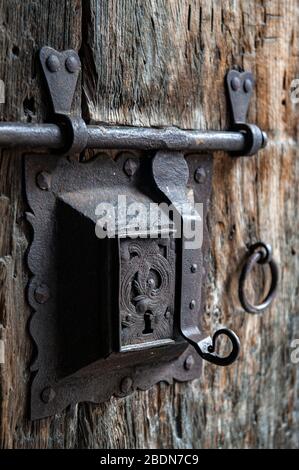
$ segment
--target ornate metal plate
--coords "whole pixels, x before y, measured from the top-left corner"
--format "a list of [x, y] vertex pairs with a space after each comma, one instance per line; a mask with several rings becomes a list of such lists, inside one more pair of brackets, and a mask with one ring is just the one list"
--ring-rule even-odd
[[[180, 334], [178, 328], [178, 285], [181, 281], [177, 273], [180, 254], [177, 240], [170, 234], [169, 238], [162, 238], [163, 224], [167, 222], [166, 216], [155, 237], [151, 226], [146, 226], [144, 238], [123, 237], [118, 225], [116, 238], [98, 238], [95, 233], [98, 221], [97, 208], [101, 202], [115, 204], [119, 195], [125, 195], [128, 202], [148, 204], [159, 201], [161, 196], [154, 183], [151, 171], [152, 153], [145, 154], [125, 152], [116, 157], [102, 154], [91, 161], [83, 163], [54, 155], [25, 155], [26, 192], [30, 210], [28, 217], [33, 229], [33, 237], [28, 257], [28, 263], [32, 276], [28, 291], [29, 302], [34, 312], [30, 324], [31, 334], [37, 346], [37, 356], [32, 366], [34, 376], [31, 389], [31, 418], [36, 419], [55, 414], [71, 404], [84, 401], [103, 402], [113, 395], [122, 397], [136, 389], [145, 390], [160, 381], [172, 382], [190, 380], [200, 376], [202, 359]], [[210, 155], [186, 156], [190, 175], [186, 190], [194, 193], [195, 201], [204, 203], [204, 219], [207, 211], [211, 183], [212, 159]], [[202, 260], [207, 255], [208, 239], [205, 226]], [[199, 323], [201, 306], [190, 313], [197, 316]]]

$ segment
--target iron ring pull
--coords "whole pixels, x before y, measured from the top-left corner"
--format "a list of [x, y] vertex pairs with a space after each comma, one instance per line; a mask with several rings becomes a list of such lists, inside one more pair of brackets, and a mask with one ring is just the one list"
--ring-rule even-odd
[[[258, 314], [262, 312], [267, 308], [268, 308], [273, 301], [276, 295], [279, 277], [278, 272], [278, 267], [272, 256], [272, 247], [269, 245], [262, 242], [258, 242], [250, 247], [250, 254], [242, 269], [239, 281], [239, 299], [241, 304], [245, 311], [252, 314]], [[271, 275], [271, 284], [268, 293], [263, 301], [257, 305], [253, 305], [246, 296], [245, 291], [245, 284], [248, 277], [253, 268], [257, 264], [269, 264]]]

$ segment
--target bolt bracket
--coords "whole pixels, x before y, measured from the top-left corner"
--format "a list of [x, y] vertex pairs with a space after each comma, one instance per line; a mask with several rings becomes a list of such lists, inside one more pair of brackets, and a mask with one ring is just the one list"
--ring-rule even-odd
[[246, 123], [246, 119], [248, 111], [251, 96], [253, 91], [254, 85], [254, 80], [253, 76], [251, 72], [239, 72], [233, 69], [228, 72], [226, 77], [226, 81], [230, 104], [232, 121], [233, 125], [242, 124]]
[[258, 150], [265, 147], [267, 143], [267, 138], [266, 133], [261, 130], [257, 125], [249, 124], [246, 121], [250, 100], [254, 86], [254, 79], [251, 72], [239, 72], [233, 69], [228, 72], [226, 76], [226, 87], [227, 87], [231, 116], [231, 125], [232, 129], [242, 132], [245, 137], [245, 145], [242, 152], [230, 152], [234, 155], [243, 156], [251, 156], [257, 153]]
[[47, 85], [54, 113], [60, 115], [70, 114], [72, 104], [78, 78], [81, 67], [80, 59], [77, 53], [73, 50], [68, 50], [61, 52], [59, 52], [52, 48], [46, 46], [41, 48], [39, 55], [39, 59]]
[[86, 148], [88, 136], [87, 127], [84, 121], [81, 117], [71, 117], [71, 108], [78, 78], [81, 67], [81, 63], [78, 55], [75, 51], [70, 50], [59, 52], [52, 48], [45, 46], [40, 50], [39, 57], [40, 63], [43, 71], [49, 94], [52, 106], [53, 115], [51, 120], [58, 125], [63, 135], [64, 145], [62, 149], [58, 152], [63, 155], [68, 155], [77, 154], [81, 152]]

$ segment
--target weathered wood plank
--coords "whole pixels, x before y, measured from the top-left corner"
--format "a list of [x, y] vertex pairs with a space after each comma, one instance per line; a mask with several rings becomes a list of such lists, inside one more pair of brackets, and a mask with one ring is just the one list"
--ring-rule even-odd
[[[93, 0], [85, 8], [87, 38], [84, 42], [87, 70], [95, 71], [92, 76], [84, 73], [83, 86], [90, 120], [126, 123], [138, 125], [177, 125], [181, 127], [222, 128], [226, 125], [226, 105], [223, 89], [223, 78], [227, 69], [234, 65], [252, 70], [257, 78], [257, 91], [250, 109], [250, 118], [267, 130], [272, 141], [268, 148], [252, 159], [233, 160], [222, 154], [215, 155], [214, 193], [210, 221], [213, 248], [209, 278], [209, 294], [205, 313], [207, 330], [212, 330], [220, 323], [228, 324], [240, 333], [243, 353], [238, 364], [229, 370], [220, 370], [205, 364], [203, 380], [186, 385], [176, 385], [170, 390], [162, 386], [148, 393], [150, 400], [146, 414], [152, 432], [146, 436], [140, 428], [130, 446], [194, 447], [296, 446], [298, 425], [292, 413], [295, 394], [296, 367], [289, 360], [289, 343], [296, 333], [295, 315], [299, 308], [294, 296], [298, 265], [295, 254], [298, 249], [297, 193], [298, 168], [296, 154], [298, 111], [289, 100], [290, 81], [298, 74], [298, 2], [125, 1], [100, 2]], [[233, 286], [246, 246], [259, 238], [273, 244], [277, 259], [282, 267], [280, 295], [274, 307], [262, 317], [250, 317], [240, 309]], [[144, 421], [136, 397], [145, 401], [145, 393], [126, 400], [126, 405], [131, 406], [134, 423]], [[127, 415], [119, 408], [115, 428], [125, 435], [122, 422]], [[92, 414], [93, 427], [110, 418], [110, 408], [105, 406], [106, 414], [99, 419]], [[107, 446], [128, 445], [127, 440], [116, 444], [112, 435], [104, 439]]]
[[[40, 94], [32, 52], [44, 44], [59, 48], [80, 47], [83, 64], [83, 113], [89, 120], [144, 125], [175, 125], [187, 128], [224, 128], [227, 123], [226, 103], [223, 91], [223, 78], [228, 68], [235, 65], [252, 70], [257, 78], [257, 90], [250, 108], [250, 118], [268, 132], [271, 142], [267, 149], [251, 159], [233, 159], [221, 153], [215, 154], [212, 203], [209, 220], [212, 245], [205, 321], [206, 331], [213, 331], [220, 323], [232, 327], [242, 338], [242, 355], [237, 364], [224, 370], [205, 363], [202, 379], [187, 384], [159, 385], [146, 392], [138, 392], [122, 400], [113, 399], [102, 405], [80, 404], [53, 418], [31, 424], [27, 419], [26, 398], [28, 389], [31, 342], [24, 328], [30, 313], [25, 303], [24, 290], [28, 274], [23, 260], [29, 234], [22, 218], [24, 207], [21, 188], [21, 167], [18, 153], [1, 152], [0, 168], [0, 321], [5, 342], [5, 364], [0, 366], [0, 447], [21, 447], [181, 448], [190, 447], [298, 447], [299, 418], [298, 413], [298, 377], [297, 366], [290, 363], [290, 343], [298, 334], [298, 227], [298, 106], [291, 103], [289, 90], [292, 79], [299, 76], [299, 4], [297, 0], [278, 1], [132, 0], [38, 1], [23, 2], [0, 0], [0, 75], [6, 84], [7, 104], [0, 106], [0, 119], [40, 120]], [[261, 317], [246, 315], [239, 306], [234, 288], [238, 269], [247, 245], [259, 239], [272, 243], [281, 271], [280, 292], [274, 306]], [[81, 102], [78, 94], [77, 110]]]
[[[2, 337], [5, 347], [5, 364], [0, 365], [0, 447], [51, 447], [59, 438], [57, 426], [51, 422], [31, 424], [28, 420], [28, 388], [30, 376], [29, 369], [33, 351], [31, 340], [28, 333], [27, 323], [31, 313], [25, 300], [25, 290], [28, 278], [25, 256], [28, 241], [31, 236], [24, 215], [26, 208], [22, 187], [22, 165], [21, 152], [13, 152], [1, 151], [0, 162], [0, 323], [2, 327]], [[5, 82], [6, 104], [0, 104], [0, 119], [39, 122], [45, 114], [36, 58], [39, 47], [48, 44], [58, 49], [79, 48], [81, 39], [81, 2], [72, 0], [47, 2], [43, 0], [21, 2], [0, 0], [0, 77]], [[80, 89], [75, 105], [80, 110]]]

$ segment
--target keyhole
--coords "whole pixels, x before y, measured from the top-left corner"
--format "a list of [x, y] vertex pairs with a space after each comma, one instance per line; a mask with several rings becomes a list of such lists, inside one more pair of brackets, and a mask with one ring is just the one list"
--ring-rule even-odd
[[142, 333], [144, 334], [148, 334], [153, 333], [153, 330], [151, 324], [151, 316], [150, 312], [146, 312], [144, 316], [145, 326], [145, 328]]

